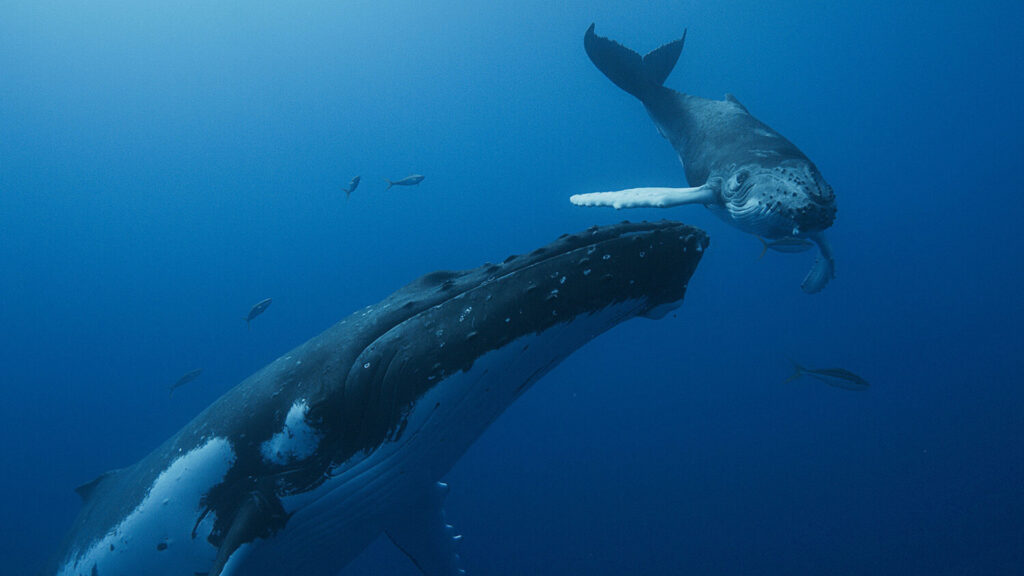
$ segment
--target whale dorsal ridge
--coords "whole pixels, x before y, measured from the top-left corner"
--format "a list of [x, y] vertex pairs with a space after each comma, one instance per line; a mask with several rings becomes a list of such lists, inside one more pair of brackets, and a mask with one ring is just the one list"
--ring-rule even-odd
[[730, 103], [740, 108], [745, 113], [749, 114], [749, 112], [745, 106], [731, 93], [725, 93], [725, 100]]
[[115, 469], [104, 472], [92, 480], [75, 488], [76, 495], [77, 493], [84, 503], [93, 495], [98, 485], [106, 479], [116, 474], [119, 471]]

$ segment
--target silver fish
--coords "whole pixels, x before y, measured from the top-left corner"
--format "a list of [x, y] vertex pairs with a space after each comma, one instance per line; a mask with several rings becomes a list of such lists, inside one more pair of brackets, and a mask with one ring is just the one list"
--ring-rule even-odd
[[794, 373], [784, 382], [791, 382], [799, 378], [805, 374], [822, 382], [828, 385], [846, 390], [861, 391], [865, 390], [869, 388], [869, 384], [865, 379], [854, 373], [842, 368], [834, 368], [812, 369], [804, 367], [793, 361], [794, 369]]
[[252, 306], [245, 320], [247, 324], [247, 328], [248, 330], [250, 321], [264, 312], [268, 308], [272, 301], [272, 298], [267, 298]]
[[413, 174], [396, 181], [392, 181], [388, 179], [384, 179], [388, 182], [387, 190], [394, 186], [413, 186], [418, 184], [424, 180], [425, 176], [418, 174]]
[[169, 396], [172, 395], [174, 390], [191, 382], [198, 378], [201, 374], [203, 370], [201, 369], [196, 369], [185, 374], [178, 379], [171, 387], [169, 392]]
[[769, 249], [783, 253], [798, 253], [806, 251], [815, 246], [813, 242], [806, 239], [790, 236], [771, 240], [767, 240], [759, 235], [758, 239], [762, 242], [762, 251], [759, 256], [761, 259]]
[[361, 177], [357, 175], [353, 178], [351, 180], [347, 188], [342, 188], [346, 195], [347, 200], [353, 191], [354, 192], [360, 183]]

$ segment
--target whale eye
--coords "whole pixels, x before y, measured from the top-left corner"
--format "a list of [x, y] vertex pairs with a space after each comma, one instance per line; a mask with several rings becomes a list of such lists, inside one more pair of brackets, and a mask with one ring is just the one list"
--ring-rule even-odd
[[735, 174], [732, 180], [729, 184], [729, 189], [734, 192], [739, 190], [740, 188], [748, 178], [749, 174], [746, 170], [741, 170]]

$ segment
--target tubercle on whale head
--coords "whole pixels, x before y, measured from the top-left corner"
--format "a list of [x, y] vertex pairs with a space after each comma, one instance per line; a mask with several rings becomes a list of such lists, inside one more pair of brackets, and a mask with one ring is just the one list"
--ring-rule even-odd
[[808, 234], [814, 234], [829, 228], [835, 220], [836, 212], [835, 194], [831, 186], [827, 183], [813, 164], [808, 162], [800, 168], [793, 168], [788, 170], [786, 175], [790, 186], [799, 201], [793, 205], [792, 219], [796, 222], [798, 228]]

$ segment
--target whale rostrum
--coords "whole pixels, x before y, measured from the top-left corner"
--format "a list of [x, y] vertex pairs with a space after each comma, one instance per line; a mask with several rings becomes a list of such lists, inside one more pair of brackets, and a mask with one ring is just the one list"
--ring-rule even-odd
[[133, 465], [107, 473], [79, 489], [84, 506], [46, 576], [193, 576], [333, 576], [383, 532], [428, 576], [461, 575], [456, 545], [459, 536], [444, 520], [442, 507], [447, 488], [438, 481], [506, 407], [574, 350], [615, 325], [634, 316], [658, 317], [679, 303], [709, 241], [703, 232], [674, 221], [596, 227], [563, 237], [528, 254], [462, 272], [440, 271], [425, 275], [376, 304], [363, 308], [271, 363], [224, 394], [157, 449]]

